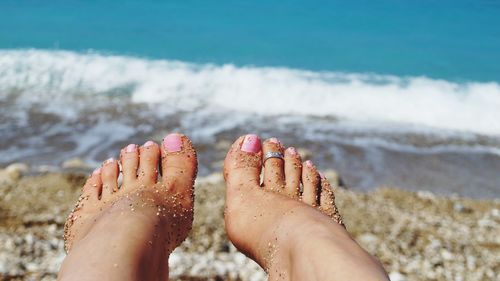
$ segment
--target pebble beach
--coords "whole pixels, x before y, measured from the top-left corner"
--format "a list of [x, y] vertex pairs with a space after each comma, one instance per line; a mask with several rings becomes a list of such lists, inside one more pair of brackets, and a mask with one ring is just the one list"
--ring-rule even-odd
[[267, 281], [266, 271], [238, 251], [226, 237], [224, 222], [225, 184], [221, 174], [224, 157], [236, 138], [252, 133], [264, 140], [277, 137], [284, 146], [295, 146], [303, 161], [311, 160], [330, 181], [336, 196], [336, 204], [351, 237], [382, 263], [392, 281], [437, 280], [465, 281], [500, 280], [500, 62], [500, 1], [485, 0], [401, 1], [261, 1], [168, 1], [98, 0], [50, 1], [0, 1], [0, 280], [55, 280], [65, 256], [63, 229], [90, 172], [108, 158], [118, 159], [121, 148], [150, 141], [161, 143], [167, 133], [183, 133], [194, 143], [198, 159], [193, 227], [187, 239], [169, 256], [170, 280]]
[[[339, 175], [334, 171], [327, 171], [326, 175], [334, 184], [337, 204], [351, 234], [366, 250], [377, 257], [383, 264], [393, 281], [414, 280], [500, 280], [500, 200], [479, 200], [463, 198], [456, 196], [442, 197], [426, 191], [416, 192], [405, 191], [391, 187], [380, 187], [368, 192], [354, 191], [348, 187], [339, 186]], [[62, 237], [64, 222], [80, 193], [80, 189], [86, 178], [85, 174], [74, 169], [63, 169], [58, 172], [32, 173], [27, 165], [17, 163], [6, 167], [0, 171], [0, 280], [55, 280], [61, 263], [65, 256]], [[195, 219], [193, 229], [189, 237], [170, 257], [170, 280], [245, 280], [254, 281], [267, 280], [266, 274], [259, 266], [236, 250], [225, 236], [223, 217], [225, 186], [220, 173], [197, 178], [196, 192]]]

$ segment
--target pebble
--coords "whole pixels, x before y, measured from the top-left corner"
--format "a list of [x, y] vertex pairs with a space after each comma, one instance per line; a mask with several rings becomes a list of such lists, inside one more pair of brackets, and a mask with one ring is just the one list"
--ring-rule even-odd
[[500, 218], [500, 210], [495, 208], [496, 209], [493, 209], [490, 211], [491, 215], [492, 216], [496, 218]]
[[33, 245], [35, 241], [35, 236], [34, 238], [33, 234], [29, 233], [27, 234], [26, 234], [24, 239], [26, 244], [30, 247], [33, 246]]
[[5, 275], [9, 273], [9, 267], [10, 267], [8, 263], [8, 258], [6, 254], [5, 253], [1, 253], [3, 254], [0, 254], [0, 274]]
[[29, 262], [24, 265], [27, 271], [33, 272], [38, 270], [39, 268], [37, 264], [33, 262]]
[[407, 280], [405, 276], [402, 274], [398, 272], [392, 271], [389, 275], [390, 280], [393, 281], [405, 281]]
[[36, 172], [41, 173], [55, 172], [60, 170], [61, 169], [57, 166], [49, 165], [41, 165], [37, 167], [36, 168]]
[[343, 184], [338, 172], [335, 170], [330, 169], [324, 171], [324, 175], [327, 179], [332, 187], [336, 187], [343, 186]]
[[12, 179], [16, 180], [20, 179], [22, 175], [26, 174], [29, 170], [29, 166], [27, 164], [21, 163], [15, 163], [8, 165], [4, 170]]
[[79, 158], [72, 158], [65, 161], [61, 164], [61, 167], [65, 169], [89, 169], [90, 167], [83, 159]]
[[466, 209], [461, 203], [457, 202], [455, 202], [453, 206], [453, 209], [457, 212], [464, 212]]
[[422, 190], [417, 192], [417, 196], [420, 198], [430, 200], [435, 200], [435, 195], [429, 191], [426, 191]]
[[454, 259], [454, 258], [453, 254], [446, 250], [441, 250], [441, 255], [443, 259], [449, 261]]
[[7, 185], [11, 185], [15, 183], [19, 180], [20, 180], [22, 176], [28, 172], [29, 168], [26, 164], [19, 163], [15, 163], [10, 165], [3, 169], [0, 169], [0, 183], [2, 186]]
[[14, 250], [16, 246], [13, 240], [8, 238], [4, 243], [4, 249], [8, 252], [10, 252]]
[[[487, 209], [484, 205], [480, 208], [464, 199], [444, 199], [427, 191], [417, 194], [401, 193], [409, 206], [393, 203], [398, 201], [387, 202], [396, 191], [392, 190], [381, 194], [376, 191], [368, 195], [342, 189], [338, 189], [337, 203], [346, 220], [348, 228], [367, 250], [377, 255], [384, 263], [392, 281], [409, 280], [492, 280], [499, 277], [495, 270], [495, 252], [483, 245], [496, 245], [500, 243], [498, 234], [500, 214], [498, 205]], [[224, 196], [225, 190], [221, 176], [213, 174], [197, 182], [196, 193], [195, 224], [190, 238], [170, 256], [170, 271], [172, 280], [190, 277], [194, 280], [226, 280], [259, 281], [267, 280], [267, 275], [257, 264], [239, 252], [227, 239], [223, 225]], [[0, 230], [0, 280], [20, 279], [25, 280], [55, 280], [65, 254], [61, 237], [62, 229], [67, 213], [65, 204], [49, 205], [44, 212], [27, 212], [20, 216], [18, 225]], [[62, 194], [60, 189], [50, 194], [52, 199], [57, 200], [59, 194], [63, 199], [73, 190], [67, 187]], [[11, 187], [3, 188], [0, 184], [2, 199], [9, 204], [5, 199], [14, 194]], [[442, 205], [453, 214], [447, 216], [441, 209]], [[464, 208], [474, 211], [463, 214]], [[74, 202], [68, 202], [71, 209]], [[428, 199], [420, 201], [417, 197]], [[30, 178], [24, 177], [23, 183]]]
[[368, 233], [364, 233], [358, 237], [358, 240], [364, 244], [370, 244], [377, 243], [379, 239], [378, 238], [378, 237], [372, 234]]
[[50, 224], [48, 228], [47, 226], [47, 232], [50, 234], [54, 234], [57, 230], [57, 225], [55, 224], [51, 224], [51, 226]]

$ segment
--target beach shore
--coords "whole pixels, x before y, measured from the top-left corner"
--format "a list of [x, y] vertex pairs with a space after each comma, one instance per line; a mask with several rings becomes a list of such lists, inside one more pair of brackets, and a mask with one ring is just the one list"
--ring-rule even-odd
[[[326, 175], [335, 182], [336, 201], [349, 231], [360, 244], [383, 263], [392, 280], [500, 280], [500, 199], [478, 200], [455, 197], [441, 197], [428, 192], [410, 192], [392, 188], [382, 187], [368, 193], [359, 192], [340, 187], [335, 173], [331, 171]], [[62, 238], [64, 222], [79, 194], [86, 177], [83, 173], [73, 171], [30, 174], [26, 165], [15, 164], [0, 171], [0, 280], [54, 280], [65, 255]], [[193, 229], [189, 237], [170, 257], [170, 268], [171, 280], [266, 280], [266, 275], [255, 263], [238, 252], [227, 239], [224, 229], [223, 216], [225, 188], [220, 174], [213, 174], [196, 180], [196, 193], [195, 218]]]

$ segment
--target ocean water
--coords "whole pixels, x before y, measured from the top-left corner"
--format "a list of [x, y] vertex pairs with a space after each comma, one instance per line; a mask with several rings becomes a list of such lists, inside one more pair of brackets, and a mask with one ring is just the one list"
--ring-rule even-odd
[[225, 147], [240, 134], [255, 132], [264, 137], [278, 136], [284, 143], [308, 148], [319, 168], [339, 170], [345, 182], [353, 188], [368, 189], [378, 186], [390, 186], [483, 198], [500, 197], [500, 1], [290, 1], [286, 3], [220, 1], [216, 4], [203, 1], [0, 1], [0, 165], [21, 161], [37, 165], [58, 165], [68, 158], [81, 157], [94, 166], [131, 142], [140, 143], [148, 139], [159, 140], [168, 131], [181, 131], [192, 137], [200, 153], [200, 174], [219, 171]]

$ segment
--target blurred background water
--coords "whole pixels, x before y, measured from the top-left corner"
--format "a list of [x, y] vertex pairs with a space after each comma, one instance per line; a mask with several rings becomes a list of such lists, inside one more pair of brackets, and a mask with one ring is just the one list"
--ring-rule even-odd
[[277, 136], [286, 144], [310, 149], [313, 160], [323, 169], [338, 169], [349, 187], [365, 189], [383, 185], [476, 197], [499, 197], [500, 190], [500, 1], [451, 1], [289, 1], [285, 3], [262, 1], [100, 1], [23, 1], [0, 1], [0, 166], [19, 161], [37, 165], [58, 165], [68, 158], [79, 157], [93, 165], [117, 153], [119, 148], [131, 142], [141, 143], [148, 139], [161, 140], [162, 134], [172, 131], [182, 131], [192, 138], [200, 151], [201, 175], [218, 171], [226, 146], [242, 133], [253, 132], [265, 137]]

